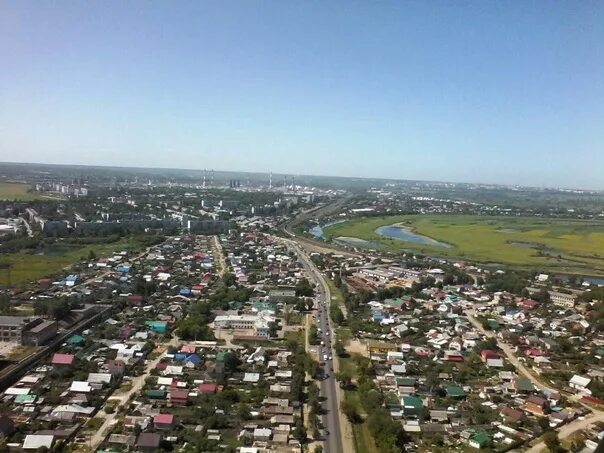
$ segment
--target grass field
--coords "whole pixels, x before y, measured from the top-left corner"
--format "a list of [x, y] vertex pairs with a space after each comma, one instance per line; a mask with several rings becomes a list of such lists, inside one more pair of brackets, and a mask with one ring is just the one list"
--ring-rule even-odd
[[48, 197], [32, 191], [32, 186], [28, 184], [0, 182], [0, 200], [30, 201], [44, 199], [48, 199]]
[[[487, 263], [497, 263], [589, 275], [604, 275], [604, 222], [593, 221], [473, 216], [449, 215], [409, 215], [382, 217], [359, 218], [325, 228], [325, 234], [330, 238], [341, 236], [354, 237], [378, 243], [387, 250], [395, 252], [407, 250], [417, 251], [421, 253]], [[414, 232], [451, 245], [451, 249], [383, 237], [374, 232], [379, 226], [399, 224]]]
[[[0, 257], [0, 263], [11, 265], [10, 276], [12, 285], [20, 285], [48, 276], [52, 276], [60, 272], [65, 268], [80, 260], [81, 257], [87, 257], [90, 250], [93, 250], [97, 257], [106, 256], [116, 251], [129, 250], [139, 250], [141, 247], [140, 243], [134, 238], [127, 238], [119, 241], [105, 244], [98, 244], [83, 246], [74, 246], [64, 249], [59, 253], [45, 254], [45, 255], [22, 253], [5, 254]], [[8, 274], [4, 269], [0, 269], [0, 285], [8, 285]]]

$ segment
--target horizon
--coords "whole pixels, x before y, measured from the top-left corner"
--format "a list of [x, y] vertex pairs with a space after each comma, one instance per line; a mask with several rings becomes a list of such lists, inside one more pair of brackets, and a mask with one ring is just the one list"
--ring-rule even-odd
[[226, 171], [334, 177], [604, 191], [602, 119], [604, 115], [604, 6], [601, 2], [489, 4], [473, 1], [461, 5], [411, 2], [303, 4], [271, 1], [247, 3], [182, 2], [167, 4], [156, 2], [101, 3], [6, 1], [0, 17], [0, 54], [6, 67], [0, 76], [0, 159], [54, 164], [134, 168], [215, 169]]
[[485, 182], [451, 181], [439, 180], [403, 179], [378, 177], [368, 176], [346, 176], [322, 174], [293, 173], [289, 173], [266, 171], [252, 171], [236, 169], [206, 168], [153, 167], [133, 166], [97, 165], [70, 163], [21, 162], [14, 161], [2, 161], [0, 164], [17, 165], [23, 166], [32, 165], [63, 167], [75, 167], [107, 169], [128, 170], [145, 170], [195, 172], [239, 173], [244, 174], [262, 175], [285, 176], [305, 177], [328, 178], [353, 179], [383, 181], [431, 184], [469, 185], [486, 186], [495, 186], [505, 188], [518, 188], [530, 190], [577, 191], [583, 192], [604, 193], [604, 189], [599, 189], [581, 188], [566, 186], [532, 186], [516, 184], [504, 184]]

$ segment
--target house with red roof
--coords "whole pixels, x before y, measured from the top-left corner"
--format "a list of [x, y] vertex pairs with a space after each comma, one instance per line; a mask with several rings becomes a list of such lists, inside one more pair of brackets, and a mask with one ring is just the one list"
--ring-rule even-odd
[[524, 408], [528, 412], [533, 414], [542, 416], [548, 414], [550, 410], [548, 401], [541, 397], [532, 395], [527, 398]]
[[192, 354], [196, 352], [196, 346], [194, 345], [188, 345], [186, 344], [182, 346], [180, 350], [181, 353]]
[[539, 302], [531, 299], [524, 299], [520, 304], [521, 308], [525, 311], [531, 311], [535, 309], [539, 304]]
[[126, 365], [124, 361], [120, 360], [109, 360], [107, 363], [107, 368], [109, 373], [113, 376], [123, 376], [125, 372]]
[[186, 406], [188, 402], [188, 395], [189, 397], [188, 391], [184, 390], [172, 390], [169, 395], [169, 400], [173, 405], [178, 406]]
[[215, 393], [218, 391], [218, 387], [216, 384], [212, 383], [203, 383], [199, 385], [199, 389], [200, 393], [205, 394], [211, 393]]
[[75, 356], [72, 354], [55, 353], [52, 358], [51, 362], [55, 370], [62, 370], [71, 368], [75, 361]]
[[486, 349], [481, 351], [481, 358], [487, 367], [503, 367], [503, 360], [499, 354], [495, 351]]
[[127, 299], [129, 303], [135, 306], [138, 306], [142, 304], [143, 300], [143, 296], [138, 294], [132, 294], [128, 296]]
[[544, 352], [537, 348], [529, 348], [525, 350], [525, 355], [528, 357], [533, 358], [538, 357], [542, 357], [545, 355]]
[[159, 430], [169, 430], [173, 428], [175, 424], [175, 416], [172, 414], [161, 414], [154, 416], [153, 421], [154, 427]]

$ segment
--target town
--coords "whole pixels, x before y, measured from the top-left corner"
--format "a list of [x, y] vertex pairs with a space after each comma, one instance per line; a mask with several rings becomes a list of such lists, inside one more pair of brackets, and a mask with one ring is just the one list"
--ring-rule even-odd
[[[284, 184], [274, 188], [270, 180], [242, 187], [231, 179], [194, 186], [151, 185], [147, 190], [85, 182], [82, 189], [49, 195], [32, 181], [29, 200], [2, 200], [5, 227], [0, 245], [4, 254], [0, 325], [2, 412], [0, 423], [1, 447], [6, 451], [121, 451], [344, 452], [399, 451], [422, 452], [473, 451], [593, 451], [604, 434], [604, 341], [604, 288], [591, 281], [430, 255], [359, 247], [359, 243], [333, 244], [308, 232], [312, 225], [358, 213], [359, 205], [342, 190]], [[62, 254], [73, 261], [54, 268], [53, 255]], [[34, 261], [48, 257], [47, 267], [35, 267]]]

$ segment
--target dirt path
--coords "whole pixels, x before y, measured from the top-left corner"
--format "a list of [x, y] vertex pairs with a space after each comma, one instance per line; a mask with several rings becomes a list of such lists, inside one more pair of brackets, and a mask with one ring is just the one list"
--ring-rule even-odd
[[222, 277], [225, 273], [227, 269], [226, 261], [224, 255], [221, 243], [218, 235], [213, 236], [214, 244], [215, 258], [218, 262], [218, 274]]
[[[149, 375], [151, 370], [155, 368], [160, 361], [164, 354], [162, 353], [155, 359], [149, 362], [141, 375], [134, 378], [130, 390], [120, 394], [114, 394], [108, 398], [108, 402], [117, 402], [118, 406], [125, 403], [143, 387], [145, 380]], [[93, 451], [96, 451], [107, 435], [109, 430], [117, 421], [118, 414], [117, 410], [110, 414], [105, 413], [103, 409], [97, 414], [100, 416], [105, 417], [105, 421], [92, 437], [88, 443]], [[173, 337], [165, 346], [177, 346], [179, 342], [177, 337]]]
[[[527, 368], [519, 361], [511, 347], [497, 339], [494, 333], [486, 331], [481, 324], [473, 315], [473, 311], [467, 309], [466, 314], [469, 321], [482, 333], [487, 337], [496, 339], [498, 347], [503, 351], [509, 361], [527, 378], [539, 389], [562, 393], [558, 390], [545, 385]], [[583, 419], [577, 419], [557, 430], [558, 435], [560, 439], [566, 438], [575, 432], [588, 428], [592, 424], [596, 422], [604, 422], [604, 412], [593, 408], [579, 402], [583, 406], [593, 412]], [[542, 441], [527, 450], [527, 453], [539, 453], [546, 447]]]
[[[591, 425], [597, 422], [604, 422], [604, 412], [599, 411], [586, 417], [582, 420], [578, 419], [564, 426], [558, 430], [558, 437], [561, 439], [568, 437], [574, 433], [574, 432], [586, 429]], [[529, 449], [524, 453], [540, 453], [546, 447], [544, 442], [540, 442]]]

